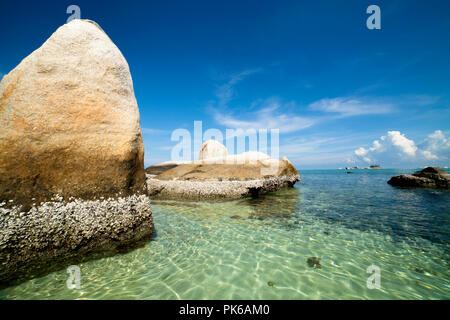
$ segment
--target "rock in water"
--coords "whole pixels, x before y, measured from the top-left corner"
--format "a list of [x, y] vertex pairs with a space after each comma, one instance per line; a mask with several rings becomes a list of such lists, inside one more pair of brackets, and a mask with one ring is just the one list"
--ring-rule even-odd
[[394, 176], [387, 182], [393, 186], [408, 187], [436, 188], [445, 189], [450, 189], [450, 176], [447, 172], [442, 170], [438, 167], [427, 167], [422, 170], [415, 172], [411, 175], [405, 174]]
[[321, 268], [320, 259], [316, 257], [310, 257], [307, 259], [307, 263], [309, 267], [314, 268], [319, 268], [319, 269]]
[[226, 157], [228, 153], [226, 147], [222, 144], [215, 140], [210, 140], [202, 144], [199, 156], [199, 160], [202, 160], [214, 158], [221, 158]]
[[279, 190], [286, 187], [292, 187], [300, 178], [299, 173], [288, 159], [284, 157], [280, 160], [270, 158], [266, 153], [252, 151], [234, 155], [227, 155], [225, 146], [216, 141], [211, 140], [203, 144], [198, 161], [186, 163], [169, 164], [165, 163], [147, 168], [148, 176], [147, 183], [148, 193], [152, 198], [169, 199], [234, 199], [250, 197], [256, 198], [265, 193]]
[[145, 174], [143, 166], [144, 154], [138, 109], [128, 65], [120, 51], [96, 23], [85, 20], [73, 20], [58, 29], [42, 46], [27, 57], [3, 79], [0, 85], [0, 200], [16, 200], [21, 203], [29, 202], [34, 197], [38, 202], [49, 200], [55, 193], [64, 197], [73, 196], [89, 199], [95, 196], [107, 196], [120, 193], [125, 196], [145, 191]]
[[151, 236], [153, 228], [152, 215], [147, 195], [143, 158], [144, 154], [138, 109], [128, 64], [119, 50], [96, 23], [88, 20], [73, 20], [58, 29], [42, 46], [27, 57], [13, 70], [3, 78], [0, 84], [0, 262], [0, 282], [30, 263], [38, 262], [69, 254], [119, 246]]

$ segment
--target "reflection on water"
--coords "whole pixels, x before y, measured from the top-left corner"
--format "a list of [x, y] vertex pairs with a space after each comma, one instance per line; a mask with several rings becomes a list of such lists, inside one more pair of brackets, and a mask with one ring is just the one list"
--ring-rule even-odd
[[[266, 194], [258, 198], [249, 198], [232, 201], [210, 201], [200, 202], [188, 200], [153, 200], [151, 204], [164, 207], [169, 211], [187, 214], [193, 217], [197, 217], [204, 221], [215, 222], [226, 217], [233, 219], [254, 219], [263, 220], [268, 218], [283, 219], [292, 218], [298, 210], [298, 204], [300, 200], [300, 188], [287, 188], [275, 193]], [[220, 213], [218, 210], [220, 207]]]
[[279, 219], [285, 219], [292, 218], [297, 213], [300, 199], [300, 188], [286, 188], [276, 193], [272, 193], [264, 195], [260, 198], [256, 199], [251, 198], [240, 200], [236, 202], [236, 210], [239, 211], [243, 206], [251, 208], [249, 218], [258, 219], [274, 218]]
[[[332, 171], [302, 173], [302, 182], [293, 189], [285, 189], [258, 199], [245, 199], [228, 202], [152, 201], [156, 231], [153, 240], [141, 248], [119, 255], [81, 263], [81, 290], [68, 290], [65, 285], [67, 277], [65, 270], [60, 270], [6, 289], [0, 292], [4, 298], [43, 299], [256, 299], [449, 299], [449, 291], [449, 193], [445, 191], [397, 189], [385, 184], [393, 172], [379, 171], [348, 175]], [[374, 264], [381, 269], [381, 290], [367, 289], [367, 268]]]

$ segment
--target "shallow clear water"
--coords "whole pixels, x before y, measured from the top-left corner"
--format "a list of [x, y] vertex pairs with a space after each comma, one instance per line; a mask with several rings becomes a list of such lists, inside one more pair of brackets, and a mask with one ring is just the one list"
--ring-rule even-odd
[[[361, 170], [347, 175], [345, 170], [301, 171], [302, 180], [295, 188], [282, 190], [259, 199], [248, 199], [217, 203], [199, 202], [153, 201], [155, 228], [154, 239], [141, 248], [127, 253], [81, 263], [81, 290], [70, 290], [66, 288], [67, 272], [61, 270], [0, 291], [0, 298], [9, 299], [450, 299], [449, 249], [450, 237], [450, 191], [393, 188], [385, 182], [393, 175], [414, 170]], [[371, 264], [380, 267], [381, 289], [368, 289], [366, 283], [369, 274], [366, 270]], [[308, 257], [320, 258], [321, 268], [311, 268], [307, 262]]]

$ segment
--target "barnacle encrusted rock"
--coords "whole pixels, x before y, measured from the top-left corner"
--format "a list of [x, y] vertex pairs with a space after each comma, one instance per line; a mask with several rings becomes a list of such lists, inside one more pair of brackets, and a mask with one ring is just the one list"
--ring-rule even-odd
[[38, 263], [76, 252], [101, 251], [113, 247], [122, 246], [152, 235], [153, 223], [149, 200], [146, 194], [146, 182], [143, 161], [144, 153], [139, 114], [128, 64], [119, 50], [100, 27], [94, 22], [86, 20], [73, 20], [58, 29], [42, 46], [27, 57], [13, 70], [3, 78], [0, 84], [0, 282], [11, 280], [11, 276], [31, 264]]
[[[280, 160], [274, 159], [261, 152], [246, 152], [236, 155], [228, 155], [222, 152], [218, 155], [214, 152], [211, 156], [205, 157], [204, 153], [200, 153], [200, 160], [188, 163], [179, 163], [171, 162], [153, 166], [146, 169], [148, 193], [151, 198], [172, 199], [232, 199], [250, 197], [257, 197], [261, 194], [281, 189], [285, 187], [292, 187], [300, 178], [299, 173], [288, 159], [284, 157]], [[218, 142], [214, 142], [214, 149], [223, 150], [217, 146]], [[202, 149], [206, 146], [212, 142], [208, 141], [203, 144]]]
[[39, 267], [46, 261], [65, 258], [69, 261], [71, 257], [99, 251], [113, 250], [118, 246], [122, 247], [134, 244], [141, 240], [149, 239], [153, 229], [153, 220], [147, 195], [133, 195], [128, 197], [91, 200], [72, 199], [65, 201], [60, 196], [56, 196], [49, 202], [37, 204], [24, 213], [19, 206], [6, 207], [4, 202], [0, 203], [0, 288], [3, 283], [7, 283], [31, 267]]
[[291, 187], [300, 179], [298, 175], [274, 177], [259, 179], [255, 179], [244, 181], [235, 180], [227, 181], [212, 180], [206, 181], [161, 180], [148, 175], [148, 193], [151, 198], [160, 199], [180, 199], [203, 200], [201, 199], [215, 200], [220, 199], [227, 200], [251, 197], [256, 198], [263, 194], [279, 190], [286, 187]]

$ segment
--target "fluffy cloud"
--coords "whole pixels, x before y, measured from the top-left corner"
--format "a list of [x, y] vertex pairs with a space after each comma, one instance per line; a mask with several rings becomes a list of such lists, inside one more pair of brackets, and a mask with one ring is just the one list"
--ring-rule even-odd
[[425, 140], [418, 145], [399, 131], [390, 131], [379, 139], [374, 141], [371, 147], [367, 148], [361, 147], [355, 150], [354, 153], [358, 159], [362, 160], [368, 163], [380, 162], [395, 163], [403, 162], [416, 163], [428, 161], [444, 161], [449, 159], [450, 149], [450, 139], [446, 138], [444, 134], [441, 130], [437, 130], [428, 136]]
[[435, 157], [439, 157], [447, 159], [447, 156], [450, 155], [450, 139], [445, 137], [444, 133], [440, 130], [436, 130], [436, 131], [428, 136], [419, 146], [421, 149], [425, 150], [424, 152], [431, 154], [433, 153], [439, 155]]

